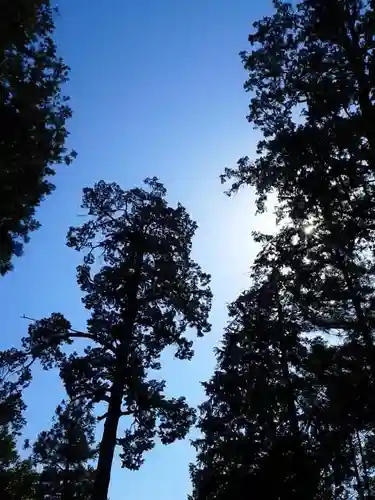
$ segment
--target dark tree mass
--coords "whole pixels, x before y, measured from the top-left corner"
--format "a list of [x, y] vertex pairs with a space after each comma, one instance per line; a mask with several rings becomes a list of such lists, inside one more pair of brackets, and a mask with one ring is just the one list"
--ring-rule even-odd
[[25, 362], [25, 357], [16, 350], [0, 352], [0, 487], [1, 497], [7, 500], [28, 500], [35, 497], [35, 483], [37, 479], [37, 475], [30, 460], [23, 460], [17, 450], [17, 441], [26, 422], [23, 414], [25, 407], [22, 397], [23, 390], [28, 386], [30, 379], [30, 372]]
[[33, 446], [32, 457], [34, 464], [40, 468], [39, 479], [36, 488], [36, 499], [66, 499], [89, 500], [93, 492], [94, 474], [94, 469], [89, 463], [97, 454], [94, 435], [95, 427], [95, 420], [89, 405], [82, 405], [80, 400], [68, 402], [58, 406], [52, 428], [48, 431], [41, 432]]
[[[229, 183], [229, 196], [246, 185], [255, 191], [257, 212], [265, 212], [269, 195], [276, 195], [276, 232], [252, 234], [260, 249], [251, 267], [250, 284], [228, 307], [229, 319], [216, 352], [216, 367], [210, 379], [202, 384], [206, 394], [196, 413], [183, 395], [170, 396], [167, 381], [158, 375], [166, 352], [183, 361], [193, 358], [193, 338], [208, 333], [211, 302], [210, 278], [192, 258], [192, 242], [197, 226], [182, 205], [169, 206], [165, 188], [156, 177], [146, 179], [143, 186], [125, 191], [115, 183], [99, 182], [84, 191], [82, 207], [87, 214], [82, 224], [69, 230], [66, 244], [84, 255], [77, 269], [77, 281], [88, 317], [86, 330], [78, 331], [60, 312], [31, 322], [21, 347], [0, 352], [0, 498], [8, 500], [108, 500], [112, 463], [118, 451], [123, 468], [138, 470], [156, 443], [169, 444], [185, 438], [196, 420], [198, 429], [193, 444], [198, 455], [190, 468], [192, 483], [191, 500], [375, 500], [375, 2], [371, 0], [301, 0], [297, 2], [273, 1], [274, 12], [253, 24], [249, 51], [240, 54], [248, 76], [244, 87], [250, 93], [249, 122], [262, 133], [255, 158], [242, 157], [235, 168], [226, 168], [221, 180]], [[3, 274], [11, 268], [12, 256], [19, 254], [29, 232], [37, 227], [33, 210], [52, 188], [47, 179], [54, 163], [72, 159], [65, 149], [65, 119], [71, 114], [59, 90], [67, 75], [67, 67], [56, 57], [51, 9], [48, 2], [20, 2], [1, 4], [7, 22], [0, 18], [0, 81], [3, 100], [0, 141], [0, 269]], [[19, 450], [26, 423], [25, 391], [32, 381], [34, 366], [58, 370], [66, 393], [49, 428]]]
[[[82, 207], [87, 210], [87, 221], [81, 226], [69, 229], [68, 245], [84, 253], [83, 264], [77, 268], [77, 281], [83, 293], [83, 303], [89, 314], [86, 332], [80, 332], [72, 329], [68, 320], [58, 313], [32, 323], [23, 342], [23, 349], [12, 354], [21, 366], [31, 366], [26, 370], [29, 375], [34, 360], [39, 361], [44, 369], [58, 368], [70, 401], [65, 408], [58, 408], [56, 420], [51, 430], [40, 435], [33, 448], [32, 458], [42, 468], [37, 489], [45, 492], [43, 498], [60, 498], [57, 493], [64, 494], [64, 498], [85, 498], [88, 490], [91, 499], [107, 500], [112, 464], [116, 447], [120, 448], [122, 466], [136, 471], [142, 464], [144, 453], [153, 448], [156, 439], [167, 445], [185, 437], [194, 421], [195, 413], [183, 396], [169, 397], [165, 394], [166, 380], [155, 378], [161, 367], [160, 356], [166, 348], [172, 349], [177, 360], [191, 359], [193, 355], [193, 342], [187, 330], [195, 331], [199, 337], [210, 330], [208, 319], [211, 303], [210, 278], [191, 258], [192, 238], [197, 227], [181, 204], [172, 209], [166, 201], [166, 190], [156, 178], [145, 180], [145, 187], [124, 191], [116, 184], [98, 183], [92, 188], [85, 188]], [[96, 407], [96, 420], [104, 421], [104, 429], [98, 448], [94, 447], [92, 411]], [[88, 342], [85, 349], [68, 354], [63, 346], [73, 344], [75, 339]], [[90, 464], [97, 454], [97, 466], [94, 475]], [[124, 419], [125, 430], [119, 433], [120, 419]]]
[[54, 28], [53, 15], [54, 11], [49, 0], [0, 0], [0, 204], [0, 273], [4, 274], [12, 268], [12, 257], [22, 255], [23, 244], [28, 241], [30, 233], [38, 228], [39, 224], [35, 216], [35, 211], [41, 202], [55, 188], [49, 179], [55, 174], [54, 165], [63, 162], [70, 163], [76, 153], [68, 153], [64, 145], [67, 135], [65, 123], [71, 114], [66, 98], [62, 93], [62, 85], [67, 81], [68, 68], [57, 54], [56, 45], [53, 38]]
[[246, 185], [256, 188], [258, 211], [263, 212], [269, 193], [277, 194], [278, 233], [274, 236], [254, 235], [262, 248], [253, 266], [251, 287], [229, 307], [230, 320], [217, 355], [217, 366], [214, 376], [205, 386], [207, 400], [201, 406], [199, 424], [202, 436], [194, 442], [198, 452], [197, 463], [191, 467], [193, 483], [192, 500], [235, 498], [362, 500], [375, 498], [374, 440], [375, 424], [374, 390], [375, 374], [374, 330], [375, 326], [374, 249], [374, 175], [375, 5], [373, 1], [345, 0], [304, 0], [295, 5], [274, 0], [274, 13], [254, 23], [254, 32], [248, 37], [252, 50], [241, 54], [248, 77], [245, 87], [251, 94], [248, 120], [263, 132], [263, 139], [258, 143], [258, 159], [241, 158], [236, 168], [226, 170], [221, 180], [232, 181], [229, 195]]

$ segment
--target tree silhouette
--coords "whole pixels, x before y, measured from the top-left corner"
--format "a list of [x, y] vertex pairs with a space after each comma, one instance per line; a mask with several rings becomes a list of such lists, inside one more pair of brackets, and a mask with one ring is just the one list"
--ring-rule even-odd
[[93, 493], [94, 469], [90, 464], [97, 453], [94, 436], [95, 424], [95, 419], [88, 407], [82, 405], [79, 401], [64, 403], [57, 407], [53, 425], [50, 430], [41, 432], [32, 448], [32, 460], [38, 467], [40, 472], [36, 495], [36, 499], [57, 500], [90, 499]]
[[253, 286], [229, 306], [230, 322], [224, 333], [223, 346], [217, 350], [218, 365], [212, 379], [204, 385], [208, 399], [201, 405], [199, 427], [204, 435], [194, 443], [198, 451], [198, 464], [191, 467], [194, 491], [191, 499], [205, 499], [244, 498], [244, 492], [251, 492], [251, 498], [277, 499], [281, 498], [298, 499], [304, 490], [304, 498], [314, 498], [321, 491], [320, 470], [313, 454], [304, 422], [304, 408], [310, 389], [304, 368], [308, 354], [308, 344], [304, 337], [311, 328], [294, 305], [294, 299], [269, 245], [267, 251], [259, 255], [252, 272]]
[[22, 393], [30, 381], [30, 373], [25, 362], [25, 357], [16, 349], [0, 352], [0, 491], [4, 500], [29, 500], [35, 492], [35, 486], [37, 479], [37, 473], [33, 468], [30, 460], [21, 458], [17, 450], [17, 441], [26, 422], [24, 416], [25, 405], [22, 398]]
[[[254, 263], [251, 276], [253, 284], [250, 290], [243, 293], [229, 308], [230, 322], [225, 332], [223, 345], [217, 352], [218, 364], [213, 377], [205, 386], [207, 399], [200, 407], [199, 427], [203, 436], [194, 442], [198, 452], [197, 464], [191, 467], [193, 486], [192, 500], [205, 499], [243, 498], [244, 492], [251, 492], [251, 497], [277, 499], [303, 498], [320, 499], [372, 498], [374, 477], [371, 452], [375, 425], [373, 362], [374, 349], [368, 345], [362, 333], [362, 326], [350, 304], [350, 295], [343, 284], [341, 288], [321, 270], [326, 259], [318, 231], [314, 232], [314, 237], [297, 240], [298, 228], [286, 226], [274, 237], [255, 235], [264, 244]], [[330, 344], [322, 338], [323, 334], [333, 339], [340, 335], [339, 343]], [[318, 240], [320, 244], [320, 254], [315, 247]], [[361, 288], [355, 292], [361, 296]]]
[[[146, 179], [146, 189], [136, 188], [125, 192], [116, 184], [99, 183], [84, 190], [83, 206], [88, 212], [89, 220], [79, 227], [69, 229], [68, 245], [85, 253], [84, 262], [77, 270], [78, 283], [84, 293], [83, 302], [90, 315], [87, 325], [87, 333], [71, 330], [70, 323], [60, 314], [55, 313], [49, 318], [37, 321], [30, 326], [28, 335], [23, 342], [25, 353], [39, 359], [45, 369], [58, 366], [70, 399], [94, 404], [99, 402], [105, 411], [99, 418], [104, 420], [104, 430], [100, 445], [93, 499], [106, 500], [113, 457], [117, 444], [121, 447], [122, 466], [136, 470], [142, 465], [144, 452], [152, 448], [156, 438], [166, 444], [185, 437], [194, 419], [194, 410], [189, 407], [184, 397], [168, 398], [164, 393], [166, 381], [151, 378], [160, 368], [160, 355], [166, 348], [175, 348], [175, 358], [190, 359], [193, 355], [193, 342], [184, 334], [189, 329], [195, 329], [199, 337], [210, 329], [208, 318], [211, 302], [210, 279], [191, 258], [192, 239], [197, 226], [179, 203], [175, 209], [167, 205], [165, 187], [156, 178]], [[71, 343], [77, 338], [88, 340], [83, 354], [75, 353], [67, 356], [62, 345]], [[119, 420], [126, 416], [127, 427], [122, 436], [118, 435]]]
[[0, 97], [1, 101], [0, 126], [0, 273], [4, 274], [12, 269], [12, 257], [22, 255], [23, 244], [28, 241], [30, 233], [38, 228], [39, 224], [35, 217], [35, 210], [41, 202], [55, 188], [49, 179], [55, 172], [53, 166], [64, 161], [69, 164], [76, 153], [68, 153], [65, 147], [66, 132], [65, 123], [71, 114], [66, 97], [62, 95], [61, 87], [67, 81], [68, 68], [56, 53], [56, 45], [52, 37], [54, 32], [53, 12], [49, 0], [18, 0], [14, 1], [0, 0], [1, 15], [0, 24]]
[[[282, 280], [298, 315], [312, 330], [336, 340], [326, 343], [320, 338], [309, 339], [307, 354], [301, 368], [305, 387], [300, 418], [309, 437], [308, 449], [324, 484], [314, 498], [373, 498], [373, 470], [371, 466], [371, 444], [375, 425], [372, 398], [375, 371], [374, 354], [374, 259], [373, 255], [374, 227], [374, 162], [373, 99], [374, 77], [373, 67], [374, 3], [355, 0], [304, 0], [294, 5], [276, 0], [274, 14], [254, 23], [255, 30], [249, 37], [252, 51], [241, 55], [248, 75], [245, 89], [252, 92], [248, 119], [265, 135], [258, 145], [258, 158], [253, 162], [247, 157], [240, 159], [236, 168], [226, 170], [221, 180], [233, 180], [229, 195], [244, 185], [255, 187], [257, 194], [257, 209], [263, 212], [269, 192], [276, 192], [278, 201], [276, 212], [281, 230], [272, 241], [274, 264], [282, 273]], [[263, 244], [262, 260], [270, 253], [269, 239], [259, 238]], [[301, 489], [300, 498], [307, 496], [306, 489]]]
[[[304, 378], [310, 394], [304, 405], [305, 420], [304, 429], [308, 425], [310, 447], [324, 479], [324, 491], [330, 486], [334, 498], [342, 498], [355, 488], [360, 498], [370, 498], [370, 476], [374, 473], [368, 469], [364, 455], [365, 443], [374, 429], [374, 408], [372, 395], [374, 388], [374, 347], [371, 341], [373, 334], [372, 306], [371, 267], [360, 252], [346, 260], [346, 266], [342, 267], [342, 253], [346, 247], [345, 229], [341, 234], [340, 243], [335, 244], [331, 234], [317, 224], [312, 233], [307, 236], [299, 228], [289, 227], [283, 230], [265, 246], [257, 260], [256, 265], [271, 257], [275, 266], [283, 270], [282, 275], [293, 306], [305, 323], [309, 325], [312, 333], [324, 333], [328, 338], [336, 340], [332, 346], [320, 338], [312, 338], [308, 344], [309, 350], [303, 366]], [[356, 308], [356, 303], [360, 304], [361, 308]]]

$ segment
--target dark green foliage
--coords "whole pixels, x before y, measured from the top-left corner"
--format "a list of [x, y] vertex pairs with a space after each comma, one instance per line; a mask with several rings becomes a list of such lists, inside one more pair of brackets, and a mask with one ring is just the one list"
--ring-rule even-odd
[[49, 0], [0, 0], [0, 7], [0, 165], [0, 273], [4, 274], [12, 268], [12, 257], [22, 255], [23, 244], [29, 240], [29, 233], [40, 227], [35, 217], [35, 210], [41, 202], [55, 188], [48, 178], [55, 173], [53, 165], [63, 162], [70, 163], [76, 153], [67, 153], [64, 145], [67, 135], [65, 123], [71, 114], [66, 97], [61, 94], [61, 87], [67, 81], [68, 68], [56, 53], [56, 46], [52, 37], [54, 32], [53, 11]]
[[[138, 469], [143, 462], [143, 453], [153, 448], [156, 438], [165, 445], [185, 437], [194, 419], [194, 410], [189, 407], [184, 397], [169, 398], [163, 393], [167, 382], [152, 378], [160, 367], [160, 355], [165, 348], [174, 348], [177, 359], [190, 359], [193, 354], [193, 341], [186, 336], [187, 329], [195, 329], [199, 337], [210, 329], [208, 318], [211, 302], [210, 279], [191, 258], [192, 239], [197, 226], [190, 218], [184, 207], [179, 204], [174, 208], [168, 206], [164, 186], [155, 178], [146, 180], [146, 187], [123, 191], [118, 185], [101, 182], [84, 190], [83, 208], [87, 209], [89, 220], [80, 227], [70, 229], [68, 237], [68, 245], [85, 253], [84, 263], [77, 268], [77, 279], [84, 296], [82, 300], [90, 314], [86, 332], [78, 332], [71, 329], [68, 321], [59, 313], [31, 324], [23, 345], [26, 353], [40, 360], [45, 369], [58, 366], [69, 397], [82, 403], [94, 404], [99, 403], [104, 412], [99, 418], [104, 421], [104, 431], [100, 446], [93, 498], [106, 500], [112, 462], [116, 446], [120, 446], [123, 467]], [[75, 338], [87, 339], [87, 346], [82, 353], [64, 354], [63, 345], [72, 343]], [[123, 435], [118, 436], [117, 430], [121, 417], [127, 417], [127, 426]]]
[[43, 431], [33, 445], [31, 458], [38, 468], [40, 474], [36, 491], [36, 498], [42, 500], [70, 500], [77, 499], [81, 500], [90, 499], [93, 491], [94, 469], [90, 464], [97, 453], [94, 436], [95, 420], [89, 407], [83, 405], [79, 402], [69, 402], [58, 406], [52, 428], [48, 431]]

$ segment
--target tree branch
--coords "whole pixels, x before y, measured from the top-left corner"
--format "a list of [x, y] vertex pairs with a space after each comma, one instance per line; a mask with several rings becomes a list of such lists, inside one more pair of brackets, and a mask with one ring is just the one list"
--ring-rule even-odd
[[132, 411], [128, 410], [126, 411], [121, 411], [120, 416], [130, 416], [134, 413]]
[[[96, 339], [91, 334], [87, 332], [83, 332], [70, 328], [68, 332], [69, 334], [71, 333], [75, 335], [71, 335], [69, 336], [80, 338], [88, 338], [94, 340]], [[23, 313], [22, 319], [25, 319], [31, 322], [37, 322], [38, 320], [34, 318], [29, 317], [24, 314]], [[64, 334], [63, 338], [65, 336]]]
[[[115, 349], [110, 343], [102, 341], [98, 336], [89, 333], [76, 330], [77, 329], [70, 328], [67, 334], [60, 335], [59, 338], [63, 340], [63, 339], [74, 338], [72, 339], [78, 338], [82, 338], [90, 340], [104, 347], [110, 351], [115, 355]], [[39, 321], [37, 319], [29, 317], [24, 314], [21, 318], [33, 322]]]

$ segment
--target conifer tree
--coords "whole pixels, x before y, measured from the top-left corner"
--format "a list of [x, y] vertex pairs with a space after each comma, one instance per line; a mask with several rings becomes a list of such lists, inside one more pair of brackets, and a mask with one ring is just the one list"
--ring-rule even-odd
[[17, 449], [17, 444], [26, 421], [24, 415], [26, 407], [23, 401], [23, 391], [27, 386], [30, 380], [30, 373], [24, 357], [21, 352], [15, 349], [11, 349], [0, 353], [0, 487], [1, 497], [5, 500], [31, 500], [35, 492], [35, 487], [38, 476], [29, 459], [22, 459]]
[[[321, 499], [372, 498], [374, 471], [371, 466], [371, 446], [374, 427], [373, 382], [371, 361], [372, 353], [361, 334], [361, 326], [352, 308], [345, 309], [347, 290], [336, 285], [331, 275], [325, 276], [318, 255], [324, 260], [324, 252], [316, 253], [313, 261], [314, 243], [320, 242], [317, 230], [309, 240], [296, 228], [287, 226], [274, 237], [255, 236], [264, 245], [254, 264], [252, 274], [253, 286], [236, 300], [229, 310], [231, 321], [224, 335], [223, 347], [218, 350], [218, 366], [212, 379], [205, 385], [207, 400], [201, 407], [199, 426], [203, 437], [195, 442], [198, 453], [198, 464], [192, 467], [193, 491], [192, 499], [244, 498], [246, 492], [251, 492], [251, 497], [277, 499], [302, 498]], [[319, 334], [335, 339], [340, 334], [340, 343], [329, 344]], [[307, 279], [314, 276], [313, 283]]]
[[298, 499], [304, 489], [304, 498], [316, 498], [322, 487], [319, 466], [311, 449], [303, 412], [309, 387], [306, 383], [304, 368], [308, 352], [307, 343], [303, 336], [310, 330], [309, 324], [303, 321], [293, 303], [293, 297], [285, 286], [283, 275], [272, 260], [272, 255], [269, 251], [259, 257], [252, 274], [253, 286], [241, 295], [229, 308], [230, 322], [225, 332], [222, 347], [217, 351], [218, 366], [211, 380], [204, 384], [208, 400], [202, 404], [199, 426], [204, 436], [194, 442], [198, 452], [198, 465], [191, 468], [194, 491], [191, 499], [241, 499], [245, 497], [275, 499], [283, 498]]
[[54, 36], [54, 10], [49, 0], [0, 0], [0, 197], [0, 274], [4, 274], [12, 269], [13, 257], [22, 254], [24, 243], [28, 241], [31, 232], [39, 228], [39, 223], [35, 217], [35, 211], [45, 197], [51, 193], [54, 188], [50, 178], [55, 172], [54, 166], [62, 162], [70, 163], [75, 156], [75, 152], [69, 153], [66, 149], [65, 143], [67, 135], [65, 124], [71, 113], [67, 98], [62, 93], [62, 88], [68, 77], [68, 67], [58, 55]]
[[[69, 397], [90, 404], [100, 403], [106, 409], [99, 418], [104, 421], [104, 430], [100, 444], [92, 500], [106, 500], [115, 448], [120, 445], [122, 465], [130, 469], [137, 469], [142, 465], [144, 452], [153, 448], [156, 438], [166, 444], [185, 437], [194, 419], [194, 410], [189, 407], [184, 397], [168, 398], [164, 392], [166, 381], [152, 377], [161, 368], [160, 355], [166, 348], [175, 349], [176, 359], [190, 359], [193, 355], [193, 341], [185, 335], [191, 329], [201, 336], [210, 329], [208, 318], [211, 303], [210, 278], [191, 258], [192, 240], [197, 226], [182, 205], [172, 208], [166, 202], [166, 190], [156, 178], [146, 179], [146, 187], [124, 191], [116, 184], [97, 183], [94, 187], [84, 189], [83, 206], [88, 212], [88, 220], [82, 226], [69, 230], [68, 245], [85, 253], [84, 263], [77, 268], [78, 283], [84, 294], [82, 301], [90, 314], [86, 332], [73, 331], [69, 322], [61, 314], [55, 313], [49, 318], [36, 321], [30, 326], [28, 334], [23, 343], [25, 353], [39, 360], [46, 369], [58, 366]], [[88, 343], [83, 353], [65, 354], [63, 347], [77, 339], [85, 339]], [[122, 435], [118, 434], [119, 421], [125, 416], [126, 429]]]
[[249, 119], [265, 135], [258, 145], [259, 158], [252, 162], [248, 157], [240, 159], [236, 169], [227, 169], [222, 180], [233, 179], [230, 194], [245, 184], [256, 188], [258, 210], [263, 212], [268, 194], [275, 190], [278, 199], [277, 212], [279, 221], [289, 219], [289, 229], [278, 236], [279, 266], [288, 267], [287, 277], [294, 304], [305, 321], [331, 338], [340, 336], [340, 345], [328, 345], [319, 340], [312, 344], [306, 363], [306, 376], [316, 391], [315, 404], [308, 405], [304, 411], [310, 415], [315, 457], [324, 465], [325, 477], [331, 478], [333, 498], [370, 498], [373, 493], [373, 470], [371, 466], [371, 443], [375, 424], [372, 397], [375, 377], [374, 340], [374, 261], [373, 252], [374, 230], [374, 93], [374, 2], [358, 0], [303, 0], [294, 5], [276, 0], [274, 14], [254, 23], [255, 31], [248, 37], [253, 50], [241, 54], [249, 77], [244, 87], [251, 92]]
[[36, 499], [53, 500], [90, 500], [93, 492], [94, 470], [91, 464], [97, 452], [94, 435], [95, 425], [95, 419], [89, 408], [76, 401], [71, 401], [67, 403], [63, 401], [57, 408], [52, 428], [48, 431], [41, 432], [32, 447], [32, 459], [40, 471], [36, 494]]

